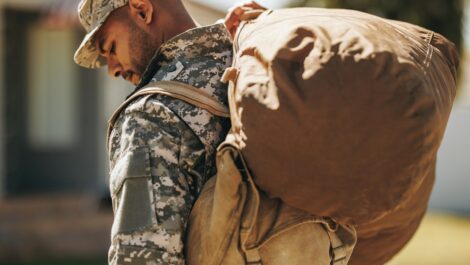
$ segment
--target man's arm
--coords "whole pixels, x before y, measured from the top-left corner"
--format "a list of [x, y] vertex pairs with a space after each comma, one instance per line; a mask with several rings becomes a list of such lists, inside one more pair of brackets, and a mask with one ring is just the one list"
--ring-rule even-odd
[[[201, 155], [201, 145], [191, 131], [180, 119], [164, 106], [154, 100], [141, 99], [125, 112], [117, 122], [111, 135], [110, 158], [111, 171], [110, 176], [110, 185], [115, 216], [112, 231], [112, 243], [109, 254], [109, 264], [114, 265], [128, 264], [132, 265], [143, 264], [184, 264], [183, 245], [183, 238], [187, 220], [199, 188], [194, 186], [201, 182], [196, 180], [184, 169], [188, 167], [181, 161], [180, 156], [182, 152], [194, 151], [193, 155]], [[139, 107], [140, 101], [145, 106]]]

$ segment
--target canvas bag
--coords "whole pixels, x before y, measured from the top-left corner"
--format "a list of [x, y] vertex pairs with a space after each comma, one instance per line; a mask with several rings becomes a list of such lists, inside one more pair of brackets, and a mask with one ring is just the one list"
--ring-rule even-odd
[[317, 216], [289, 206], [277, 199], [268, 198], [255, 184], [240, 153], [232, 144], [233, 136], [229, 135], [226, 141], [219, 149], [217, 155], [217, 175], [207, 182], [202, 192], [191, 212], [187, 230], [187, 236], [185, 248], [186, 264], [191, 265], [242, 265], [246, 264], [271, 265], [283, 265], [287, 264], [298, 265], [310, 264], [317, 265], [347, 265], [356, 243], [356, 233], [353, 226], [339, 224], [330, 218]]
[[234, 40], [235, 58], [233, 68], [227, 71], [224, 79], [230, 82], [230, 102], [234, 145], [242, 152], [255, 183], [271, 198], [279, 198], [287, 204], [316, 215], [332, 217], [341, 223], [355, 224], [358, 230], [358, 242], [350, 264], [382, 264], [398, 252], [415, 232], [425, 211], [434, 180], [437, 149], [441, 143], [456, 91], [456, 75], [459, 59], [454, 45], [439, 34], [407, 23], [387, 20], [355, 11], [306, 8], [264, 11], [241, 25]]

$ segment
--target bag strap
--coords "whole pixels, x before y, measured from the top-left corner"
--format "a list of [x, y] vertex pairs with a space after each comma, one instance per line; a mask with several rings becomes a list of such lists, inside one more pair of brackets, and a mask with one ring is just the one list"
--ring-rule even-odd
[[239, 172], [242, 177], [242, 181], [245, 182], [247, 190], [251, 190], [251, 196], [245, 198], [244, 207], [241, 223], [247, 222], [243, 226], [247, 226], [247, 231], [240, 234], [240, 248], [244, 254], [246, 265], [263, 265], [258, 247], [247, 246], [248, 241], [256, 222], [260, 208], [260, 204], [261, 200], [259, 192], [254, 182], [242, 153], [238, 147], [230, 139], [233, 133], [229, 133], [226, 141], [219, 146], [218, 153], [224, 152], [227, 150], [231, 151], [233, 161]]
[[171, 81], [159, 81], [150, 83], [146, 86], [134, 94], [118, 107], [109, 120], [108, 133], [107, 135], [109, 136], [119, 115], [132, 101], [141, 96], [158, 94], [172, 97], [183, 101], [206, 110], [216, 116], [227, 118], [230, 118], [230, 112], [228, 108], [218, 101], [202, 90], [181, 82]]
[[326, 225], [325, 224], [325, 228], [327, 232], [330, 239], [331, 244], [330, 249], [332, 257], [331, 265], [347, 265], [347, 264], [349, 260], [349, 251], [348, 246], [346, 246], [336, 233], [338, 232], [331, 229]]

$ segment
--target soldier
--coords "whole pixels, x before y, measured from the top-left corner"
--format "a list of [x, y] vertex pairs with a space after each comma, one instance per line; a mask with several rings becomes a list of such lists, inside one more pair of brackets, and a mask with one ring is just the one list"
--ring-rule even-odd
[[[112, 229], [112, 241], [109, 253], [109, 264], [184, 264], [183, 239], [189, 213], [206, 180], [215, 174], [214, 158], [217, 146], [222, 142], [230, 126], [229, 119], [217, 117], [205, 110], [171, 97], [160, 95], [149, 95], [139, 97], [126, 106], [116, 119], [109, 137], [110, 187], [115, 217]], [[222, 104], [227, 105], [226, 85], [220, 82], [224, 70], [232, 64], [232, 45], [230, 35], [223, 23], [204, 27], [197, 27], [180, 0], [82, 0], [79, 5], [79, 18], [88, 33], [75, 55], [76, 64], [93, 69], [108, 64], [108, 71], [111, 76], [121, 77], [137, 86], [136, 92], [151, 82], [169, 80], [185, 83], [204, 91]]]
[[[223, 106], [227, 106], [227, 86], [220, 81], [224, 72], [232, 63], [232, 38], [245, 11], [262, 8], [255, 3], [246, 4], [234, 9], [227, 15], [225, 24], [216, 24], [205, 27], [197, 27], [179, 0], [82, 0], [79, 6], [79, 18], [88, 33], [75, 55], [75, 61], [81, 66], [92, 68], [108, 65], [108, 71], [111, 76], [123, 78], [137, 86], [130, 98], [112, 117], [108, 143], [110, 166], [110, 189], [115, 217], [111, 233], [112, 240], [108, 258], [111, 265], [121, 265], [186, 264], [183, 250], [185, 233], [190, 212], [206, 181], [216, 173], [215, 160], [216, 148], [224, 139], [230, 127], [230, 121], [201, 108], [172, 97], [156, 94], [137, 96], [149, 83], [161, 81], [174, 81], [192, 86], [208, 95]], [[325, 232], [321, 229], [324, 245], [329, 247]], [[329, 261], [329, 249], [322, 254]]]

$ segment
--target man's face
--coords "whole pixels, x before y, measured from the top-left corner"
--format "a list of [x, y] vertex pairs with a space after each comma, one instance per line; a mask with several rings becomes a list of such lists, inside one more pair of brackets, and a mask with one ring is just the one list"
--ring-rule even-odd
[[139, 83], [143, 73], [153, 56], [158, 46], [158, 42], [154, 41], [149, 34], [139, 27], [129, 14], [129, 7], [125, 6], [113, 11], [107, 19], [96, 35], [95, 44], [101, 55], [107, 62], [108, 66], [108, 74], [114, 77], [121, 77], [135, 85]]

